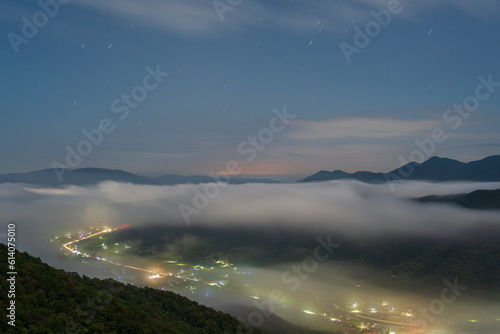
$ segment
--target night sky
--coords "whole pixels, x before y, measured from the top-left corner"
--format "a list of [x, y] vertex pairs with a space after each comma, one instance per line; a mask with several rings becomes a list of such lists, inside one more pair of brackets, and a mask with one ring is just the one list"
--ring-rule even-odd
[[[53, 167], [54, 163], [73, 168], [91, 167], [114, 168], [142, 174], [202, 174], [224, 171], [229, 160], [240, 161], [243, 174], [311, 174], [321, 169], [389, 171], [400, 166], [402, 158], [419, 160], [434, 155], [468, 161], [499, 153], [500, 144], [500, 2], [493, 0], [368, 0], [298, 1], [222, 0], [101, 0], [43, 1], [5, 0], [0, 4], [0, 102], [0, 173], [33, 171]], [[68, 148], [79, 154], [81, 159], [67, 161]], [[91, 142], [82, 132], [95, 134], [90, 147], [81, 141]], [[252, 146], [249, 136], [257, 138], [256, 146]], [[276, 118], [286, 113], [290, 119]]]

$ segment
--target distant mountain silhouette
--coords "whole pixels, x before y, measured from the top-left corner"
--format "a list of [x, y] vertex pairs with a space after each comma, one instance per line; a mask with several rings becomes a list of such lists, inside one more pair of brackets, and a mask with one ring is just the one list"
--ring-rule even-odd
[[[209, 176], [189, 176], [167, 175], [156, 177], [150, 177], [133, 174], [125, 171], [96, 168], [84, 168], [80, 169], [71, 169], [63, 170], [61, 176], [61, 182], [53, 169], [47, 169], [25, 173], [18, 173], [4, 174], [0, 175], [0, 183], [22, 183], [49, 186], [57, 187], [67, 185], [76, 185], [80, 186], [89, 185], [94, 185], [106, 181], [111, 181], [145, 185], [167, 185], [190, 184], [195, 184], [215, 182], [213, 178]], [[229, 184], [258, 183], [278, 183], [277, 181], [266, 179], [258, 179], [230, 177]], [[222, 182], [225, 178], [221, 177]]]
[[348, 179], [371, 183], [376, 183], [388, 181], [405, 179], [410, 180], [447, 181], [484, 181], [488, 182], [495, 181], [500, 181], [500, 155], [494, 155], [481, 160], [465, 163], [452, 159], [436, 157], [432, 157], [428, 160], [420, 164], [415, 162], [409, 163], [399, 168], [387, 173], [376, 173], [365, 171], [360, 171], [353, 173], [347, 173], [340, 170], [336, 170], [331, 172], [323, 170], [297, 182], [313, 182]]
[[500, 188], [495, 190], [477, 190], [470, 193], [465, 194], [447, 195], [440, 196], [436, 195], [432, 195], [418, 198], [417, 201], [424, 203], [434, 202], [437, 203], [447, 203], [456, 204], [466, 208], [475, 209], [487, 210], [488, 209], [500, 209]]
[[[161, 184], [166, 185], [189, 184], [195, 184], [215, 182], [214, 178], [208, 176], [202, 175], [188, 176], [168, 175], [165, 175], [154, 178], [154, 179]], [[260, 183], [279, 183], [278, 181], [267, 179], [244, 178], [232, 176], [229, 181], [230, 184]], [[221, 182], [224, 182], [224, 176], [221, 177]]]

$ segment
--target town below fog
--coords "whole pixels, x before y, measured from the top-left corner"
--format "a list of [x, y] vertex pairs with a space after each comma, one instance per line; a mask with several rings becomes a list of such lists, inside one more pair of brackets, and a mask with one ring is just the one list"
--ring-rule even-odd
[[[248, 325], [261, 326], [265, 319], [274, 314], [294, 324], [333, 333], [357, 331], [376, 333], [449, 333], [459, 331], [463, 333], [495, 333], [496, 328], [500, 328], [500, 315], [497, 308], [498, 304], [491, 301], [480, 301], [461, 295], [468, 287], [449, 280], [443, 282], [441, 293], [434, 298], [411, 291], [399, 291], [363, 283], [349, 276], [348, 264], [340, 261], [325, 263], [323, 257], [334, 256], [326, 243], [316, 251], [317, 259], [313, 256], [300, 261], [267, 265], [261, 267], [240, 265], [223, 259], [193, 263], [183, 262], [178, 252], [164, 253], [155, 251], [146, 255], [138, 255], [137, 248], [143, 246], [130, 240], [120, 240], [116, 236], [117, 232], [127, 229], [128, 225], [116, 226], [94, 226], [86, 230], [52, 235], [49, 241], [51, 246], [70, 261], [75, 261], [89, 267], [85, 270], [106, 271], [110, 277], [122, 282], [140, 286], [147, 286], [175, 292], [206, 305], [240, 316]], [[329, 246], [336, 248], [342, 245]]]

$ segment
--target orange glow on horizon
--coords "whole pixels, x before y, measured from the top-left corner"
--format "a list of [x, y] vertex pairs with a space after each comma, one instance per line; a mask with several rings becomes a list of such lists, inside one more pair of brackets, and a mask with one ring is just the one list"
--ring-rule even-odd
[[220, 170], [215, 173], [217, 175], [225, 175], [234, 176], [243, 175], [241, 176], [250, 175], [274, 175], [293, 174], [297, 174], [302, 172], [298, 170], [297, 166], [293, 166], [286, 162], [276, 161], [255, 161], [250, 163], [244, 162], [240, 162], [241, 172], [239, 173], [233, 173], [229, 172], [225, 168]]

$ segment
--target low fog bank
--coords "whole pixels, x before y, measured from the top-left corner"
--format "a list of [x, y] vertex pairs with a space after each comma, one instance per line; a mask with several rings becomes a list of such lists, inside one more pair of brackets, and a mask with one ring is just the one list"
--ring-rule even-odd
[[[372, 238], [391, 234], [445, 238], [483, 226], [494, 225], [500, 227], [500, 212], [472, 210], [444, 204], [424, 204], [408, 199], [431, 195], [443, 195], [465, 193], [480, 189], [499, 189], [500, 183], [442, 183], [410, 182], [396, 183], [393, 191], [385, 184], [374, 185], [353, 181], [334, 181], [325, 183], [227, 185], [222, 188], [215, 184], [202, 185], [154, 186], [107, 182], [91, 187], [70, 186], [62, 189], [51, 189], [19, 184], [0, 184], [0, 218], [2, 225], [0, 233], [7, 233], [7, 222], [17, 222], [16, 245], [22, 251], [26, 251], [55, 267], [99, 278], [109, 277], [122, 281], [136, 281], [139, 276], [133, 270], [117, 269], [107, 263], [79, 264], [79, 259], [64, 256], [49, 243], [50, 236], [69, 232], [86, 231], [92, 226], [116, 226], [128, 224], [132, 227], [143, 227], [163, 225], [173, 226], [250, 227], [264, 230], [273, 227], [329, 234], [333, 231], [340, 231], [350, 238]], [[248, 295], [230, 296], [210, 300], [203, 296], [188, 296], [205, 304], [223, 309], [229, 304], [239, 304], [255, 308], [255, 301], [269, 299], [275, 289], [282, 290], [285, 302], [294, 305], [293, 310], [276, 309], [276, 314], [296, 323], [308, 324], [309, 315], [302, 310], [310, 310], [317, 313], [335, 310], [335, 304], [351, 304], [359, 301], [388, 300], [396, 305], [407, 305], [409, 300], [417, 306], [428, 306], [434, 297], [415, 296], [411, 297], [366, 286], [361, 282], [355, 282], [346, 269], [322, 262], [314, 275], [300, 281], [300, 285], [293, 291], [291, 282], [283, 282], [283, 273], [290, 269], [291, 264], [283, 264], [269, 268], [250, 268], [254, 282], [240, 282], [254, 286], [247, 293], [263, 299], [250, 299]], [[480, 313], [493, 314], [499, 305], [473, 304], [464, 297], [448, 308], [450, 315], [463, 313], [470, 315], [475, 308]], [[200, 199], [200, 194], [205, 194], [205, 187], [219, 187], [219, 194], [210, 199], [204, 208], [198, 207], [192, 202]], [[186, 224], [178, 205], [191, 206], [196, 212], [190, 216], [190, 225]]]
[[[410, 312], [412, 320], [431, 319], [421, 310], [426, 309], [433, 303], [442, 296], [442, 290], [447, 287], [445, 283], [436, 287], [433, 293], [423, 294], [384, 289], [354, 279], [350, 274], [351, 268], [339, 263], [321, 263], [312, 275], [302, 276], [301, 280], [289, 281], [283, 279], [283, 273], [289, 272], [298, 263], [288, 263], [265, 269], [259, 268], [251, 268], [255, 280], [250, 281], [249, 294], [259, 299], [249, 299], [238, 303], [234, 300], [222, 300], [227, 303], [232, 302], [234, 306], [219, 304], [211, 305], [215, 308], [239, 317], [246, 323], [252, 324], [257, 318], [256, 313], [262, 314], [262, 319], [267, 320], [270, 314], [275, 314], [294, 324], [325, 330], [331, 329], [331, 324], [328, 320], [330, 316], [350, 314], [355, 309], [376, 317], [379, 312], [385, 313], [389, 309], [394, 308], [390, 314], [397, 315]], [[445, 306], [436, 319], [427, 323], [424, 333], [430, 333], [432, 329], [439, 328], [443, 329], [443, 323], [448, 323], [448, 319], [461, 320], [465, 322], [469, 319], [476, 319], [484, 329], [492, 331], [500, 330], [500, 322], [492, 320], [499, 314], [499, 304], [495, 302], [488, 302], [461, 295]], [[456, 330], [462, 325], [448, 326]], [[238, 305], [243, 305], [247, 308], [239, 308]], [[328, 315], [326, 320], [322, 315]]]
[[[292, 324], [329, 331], [333, 327], [329, 317], [353, 315], [356, 309], [368, 316], [376, 317], [380, 314], [386, 314], [398, 317], [392, 321], [403, 321], [400, 314], [411, 314], [412, 319], [416, 320], [430, 319], [424, 310], [441, 298], [443, 289], [448, 288], [445, 282], [437, 285], [432, 291], [425, 294], [409, 290], [405, 292], [394, 289], [384, 289], [352, 277], [352, 266], [340, 263], [322, 262], [309, 273], [303, 270], [301, 274], [293, 269], [301, 265], [299, 261], [264, 268], [248, 267], [240, 267], [239, 271], [249, 271], [250, 275], [231, 277], [231, 294], [223, 290], [215, 291], [208, 288], [193, 294], [179, 292], [187, 297], [198, 302], [238, 317], [246, 324], [254, 325], [263, 324], [257, 327], [269, 328], [283, 325], [271, 315], [279, 316]], [[432, 329], [442, 328], [443, 323], [448, 324], [448, 319], [464, 321], [467, 325], [467, 319], [476, 319], [486, 330], [500, 330], [500, 322], [494, 320], [499, 314], [499, 302], [487, 302], [460, 293], [452, 302], [447, 303], [443, 310], [431, 314], [434, 320], [427, 322], [425, 333], [430, 333]], [[457, 330], [463, 324], [459, 323], [449, 327]], [[154, 287], [161, 288], [162, 282], [154, 282]], [[458, 280], [459, 284], [467, 284], [466, 281]], [[448, 279], [453, 281], [453, 276]]]
[[[18, 184], [0, 184], [0, 218], [3, 223], [13, 221], [18, 223], [17, 242], [19, 249], [29, 251], [36, 256], [40, 254], [50, 235], [86, 230], [91, 226], [110, 226], [128, 224], [133, 227], [162, 224], [175, 225], [187, 225], [179, 207], [188, 208], [190, 224], [216, 226], [250, 226], [264, 228], [272, 225], [287, 228], [327, 231], [336, 230], [354, 237], [361, 237], [387, 233], [442, 236], [471, 227], [478, 223], [500, 224], [500, 213], [495, 211], [482, 211], [470, 210], [448, 205], [415, 203], [407, 198], [436, 195], [464, 193], [479, 189], [500, 189], [500, 183], [442, 183], [408, 182], [396, 184], [394, 193], [386, 184], [375, 185], [352, 181], [334, 181], [321, 183], [301, 184], [253, 184], [220, 186], [214, 183], [204, 185], [152, 186], [107, 182], [91, 187], [70, 186], [63, 189], [50, 189]], [[199, 194], [213, 194], [214, 189], [218, 189], [218, 195], [210, 199]]]

